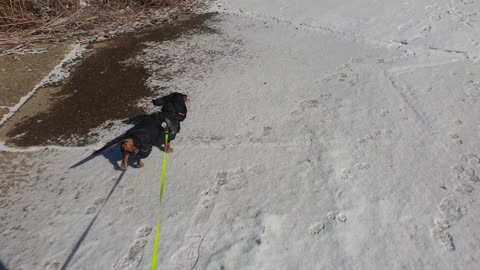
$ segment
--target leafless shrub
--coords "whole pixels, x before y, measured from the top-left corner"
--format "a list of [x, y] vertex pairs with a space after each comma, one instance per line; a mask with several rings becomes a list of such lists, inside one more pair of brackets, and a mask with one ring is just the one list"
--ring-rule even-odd
[[107, 10], [118, 9], [122, 9], [128, 7], [145, 7], [143, 8], [173, 6], [179, 4], [183, 0], [82, 0], [0, 0], [0, 32], [7, 31], [12, 31], [22, 29], [34, 28], [56, 18], [69, 16], [81, 8], [81, 2], [96, 6], [98, 8]]

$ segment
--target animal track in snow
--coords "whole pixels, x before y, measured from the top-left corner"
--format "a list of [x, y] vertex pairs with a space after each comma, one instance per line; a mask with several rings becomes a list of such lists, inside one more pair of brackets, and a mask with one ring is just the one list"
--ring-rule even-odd
[[328, 220], [332, 221], [337, 221], [341, 223], [346, 223], [347, 219], [347, 218], [344, 214], [337, 211], [330, 211], [327, 215]]
[[331, 211], [327, 214], [327, 218], [332, 221], [335, 221], [339, 212], [337, 211]]
[[87, 215], [92, 214], [96, 212], [97, 208], [96, 206], [90, 206], [92, 207], [88, 207], [85, 211], [86, 216]]
[[319, 101], [315, 99], [314, 100], [310, 100], [302, 101], [300, 103], [300, 108], [302, 112], [307, 111], [305, 110], [310, 109], [317, 108], [319, 105]]
[[189, 136], [182, 138], [179, 139], [180, 142], [184, 142], [183, 141], [187, 142], [200, 143], [209, 144], [216, 143], [225, 139], [223, 136], [213, 135], [206, 135], [208, 136], [201, 135], [197, 135], [195, 136]]
[[464, 142], [460, 139], [458, 134], [456, 133], [450, 133], [449, 136], [452, 141], [453, 142], [458, 145], [464, 144], [462, 143]]
[[382, 117], [386, 117], [390, 112], [388, 111], [390, 110], [382, 109], [379, 114], [381, 118]]
[[351, 171], [347, 168], [343, 168], [340, 173], [340, 178], [341, 180], [345, 180], [345, 181], [349, 179], [350, 177], [350, 175]]
[[[272, 133], [272, 127], [268, 126], [264, 127], [263, 126], [263, 130], [261, 135], [259, 136], [261, 137], [252, 137], [250, 138], [250, 142], [256, 143], [260, 143], [265, 142]], [[241, 138], [240, 136], [239, 139]]]
[[102, 198], [97, 198], [94, 202], [93, 204], [95, 205], [91, 206], [86, 209], [85, 214], [87, 214], [87, 215], [95, 213], [97, 210], [99, 205], [100, 206], [104, 201], [104, 199]]
[[266, 126], [268, 127], [264, 127], [263, 130], [262, 137], [269, 136], [271, 135], [272, 127]]
[[333, 96], [332, 95], [331, 93], [323, 93], [325, 94], [320, 94], [320, 99], [325, 100], [329, 99]]
[[337, 220], [342, 223], [346, 223], [347, 222], [347, 218], [343, 213], [342, 215], [341, 213], [337, 215]]
[[318, 234], [324, 230], [325, 230], [326, 227], [324, 223], [320, 222], [318, 222], [308, 227], [308, 230], [309, 234], [315, 235]]
[[370, 164], [367, 162], [363, 162], [355, 164], [355, 167], [360, 170], [361, 170], [369, 169], [370, 168]]
[[224, 189], [234, 191], [242, 188], [248, 184], [248, 178], [256, 175], [260, 175], [265, 170], [265, 166], [259, 165], [244, 170], [243, 168], [237, 168], [232, 170], [220, 172], [217, 175], [217, 182], [219, 186], [223, 186]]
[[339, 83], [344, 83], [348, 85], [349, 86], [355, 86], [359, 81], [358, 74], [354, 72], [352, 68], [349, 64], [345, 64], [337, 70], [339, 71], [335, 73], [331, 75], [330, 75], [323, 79], [324, 82], [329, 82], [333, 81]]
[[315, 99], [297, 101], [298, 105], [298, 107], [290, 112], [290, 115], [296, 117], [309, 110], [317, 108], [320, 104], [320, 100], [326, 100], [331, 98], [333, 94], [329, 93], [323, 93], [325, 94], [320, 94], [319, 98]]
[[373, 130], [372, 133], [366, 135], [362, 138], [359, 138], [357, 141], [358, 143], [363, 144], [367, 143], [369, 141], [375, 140], [375, 139], [380, 137], [383, 135], [389, 135], [393, 133], [393, 131], [389, 129], [380, 130], [376, 129], [378, 130]]
[[61, 265], [61, 263], [57, 261], [55, 261], [47, 263], [47, 265], [46, 270], [59, 270]]
[[94, 205], [97, 206], [101, 205], [104, 201], [104, 199], [102, 198], [98, 198], [94, 201]]
[[137, 238], [142, 238], [146, 237], [151, 233], [152, 229], [152, 227], [148, 226], [143, 226], [145, 227], [141, 227], [137, 230], [136, 235]]
[[134, 208], [132, 205], [126, 205], [122, 207], [121, 210], [122, 213], [125, 214], [132, 212]]
[[347, 222], [347, 218], [344, 214], [337, 211], [330, 211], [327, 215], [327, 221], [325, 222], [320, 221], [308, 227], [308, 229], [307, 229], [310, 234], [315, 235], [320, 233], [324, 230], [326, 230], [326, 226], [333, 223], [337, 222], [341, 223], [345, 223]]
[[356, 172], [357, 171], [361, 171], [369, 169], [371, 167], [370, 163], [366, 162], [359, 162], [354, 165], [355, 170], [352, 171], [350, 168], [342, 168], [340, 171], [339, 176], [340, 180], [346, 181], [352, 178], [352, 174]]
[[424, 25], [422, 28], [422, 29], [421, 33], [426, 34], [426, 33], [430, 33], [432, 28], [432, 26], [430, 25]]
[[239, 169], [233, 172], [230, 172], [227, 178], [226, 184], [224, 186], [225, 189], [230, 190], [236, 190], [240, 189], [246, 185], [247, 185], [248, 181], [244, 173], [243, 169]]
[[117, 261], [113, 268], [115, 270], [133, 270], [137, 268], [141, 261], [143, 257], [143, 251], [145, 246], [147, 242], [147, 236], [152, 232], [152, 227], [148, 226], [145, 226], [138, 229], [136, 233], [136, 238], [134, 242], [130, 247], [126, 255], [122, 258]]
[[203, 191], [201, 194], [198, 207], [199, 206], [202, 208], [208, 208], [212, 206], [215, 198], [218, 193], [218, 189], [216, 188], [210, 188], [208, 189]]

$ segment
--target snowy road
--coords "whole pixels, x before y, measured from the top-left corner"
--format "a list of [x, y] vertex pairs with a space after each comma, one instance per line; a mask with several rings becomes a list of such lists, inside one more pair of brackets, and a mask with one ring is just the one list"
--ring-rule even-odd
[[[348, 4], [335, 1], [243, 1], [213, 3], [220, 13], [212, 17], [201, 30], [191, 31], [174, 40], [160, 43], [152, 42], [132, 62], [144, 64], [150, 75], [147, 83], [153, 90], [165, 88], [190, 94], [189, 115], [173, 145], [175, 152], [169, 156], [166, 189], [162, 208], [158, 209], [158, 191], [162, 154], [158, 149], [146, 160], [144, 169], [130, 168], [120, 180], [111, 163], [120, 160], [116, 148], [101, 157], [72, 169], [68, 167], [90, 154], [87, 148], [57, 148], [31, 153], [4, 153], [3, 176], [18, 182], [20, 188], [4, 196], [1, 210], [0, 259], [13, 269], [60, 269], [88, 227], [88, 232], [69, 262], [68, 269], [149, 269], [156, 216], [160, 212], [162, 220], [158, 261], [161, 269], [476, 269], [480, 264], [480, 177], [480, 148], [479, 143], [480, 83], [478, 25], [480, 3], [472, 1], [352, 1]], [[99, 129], [108, 139], [112, 131]]]

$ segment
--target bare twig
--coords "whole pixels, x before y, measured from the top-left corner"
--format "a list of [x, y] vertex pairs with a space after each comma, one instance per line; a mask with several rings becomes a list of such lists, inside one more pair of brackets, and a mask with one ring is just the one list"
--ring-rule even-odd
[[30, 21], [22, 22], [7, 24], [0, 25], [0, 29], [1, 27], [14, 26], [24, 24], [36, 23], [40, 22], [44, 22], [46, 20], [33, 20], [35, 21]]

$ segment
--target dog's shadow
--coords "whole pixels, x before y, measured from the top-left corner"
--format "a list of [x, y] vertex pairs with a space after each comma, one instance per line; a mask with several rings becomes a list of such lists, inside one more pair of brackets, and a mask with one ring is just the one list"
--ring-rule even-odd
[[[121, 170], [120, 163], [122, 159], [122, 155], [119, 148], [118, 143], [106, 149], [100, 153], [91, 155], [81, 160], [70, 167], [71, 168], [76, 168], [101, 155], [108, 160], [113, 166], [114, 170]], [[150, 117], [150, 115], [139, 115], [123, 120], [122, 123], [136, 126]], [[133, 159], [131, 154], [128, 163], [130, 167], [137, 167], [134, 162], [134, 157]]]
[[[120, 166], [123, 157], [119, 147], [119, 144], [116, 144], [111, 147], [105, 150], [101, 153], [95, 155], [91, 155], [81, 160], [70, 167], [70, 169], [78, 167], [100, 156], [102, 156], [109, 161], [112, 165], [114, 170], [119, 171], [123, 170]], [[131, 154], [128, 163], [129, 167], [137, 168], [138, 167], [135, 163], [135, 160]]]

